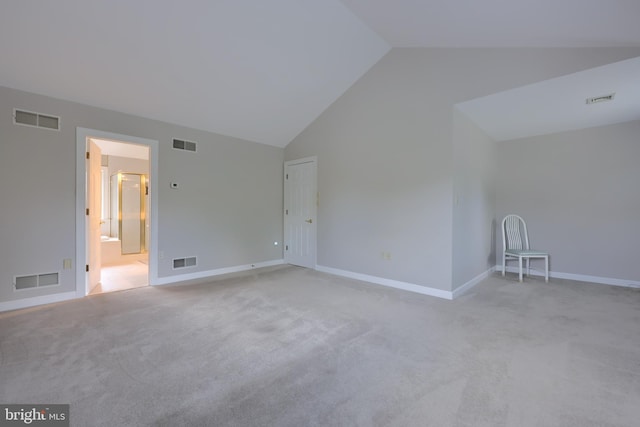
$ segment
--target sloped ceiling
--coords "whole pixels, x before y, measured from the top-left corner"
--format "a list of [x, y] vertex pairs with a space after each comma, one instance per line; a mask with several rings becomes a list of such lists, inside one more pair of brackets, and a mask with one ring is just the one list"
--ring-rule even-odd
[[[529, 85], [461, 103], [456, 106], [468, 116], [490, 136], [495, 140], [502, 141], [572, 130], [581, 129], [640, 119], [640, 57], [610, 64]], [[587, 98], [599, 97], [615, 93], [612, 101], [586, 104]]]
[[0, 85], [69, 100], [281, 147], [286, 145], [389, 50], [390, 46], [337, 0], [184, 0], [178, 1], [136, 0], [4, 0], [0, 4]]
[[640, 2], [634, 0], [395, 0], [343, 0], [344, 4], [394, 47], [579, 47], [640, 46]]
[[581, 46], [640, 46], [640, 2], [631, 0], [482, 0], [268, 0], [55, 0], [3, 0], [0, 4], [0, 85], [281, 147], [285, 146], [394, 46], [460, 47]]

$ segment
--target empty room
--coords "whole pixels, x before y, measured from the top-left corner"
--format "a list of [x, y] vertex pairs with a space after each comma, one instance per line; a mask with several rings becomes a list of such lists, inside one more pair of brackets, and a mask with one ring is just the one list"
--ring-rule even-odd
[[618, 0], [603, 2], [578, 0], [454, 1], [276, 0], [272, 1], [8, 0], [0, 8], [0, 425], [98, 426], [636, 426], [640, 417], [640, 190], [640, 3]]

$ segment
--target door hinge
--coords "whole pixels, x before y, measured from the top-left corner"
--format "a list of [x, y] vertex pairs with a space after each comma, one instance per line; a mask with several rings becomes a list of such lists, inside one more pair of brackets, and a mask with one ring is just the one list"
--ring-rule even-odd
[[286, 178], [288, 181], [288, 174], [286, 174]]
[[86, 159], [90, 159], [90, 152], [86, 152]]
[[286, 215], [288, 215], [288, 209], [286, 209], [285, 212]]
[[289, 251], [288, 250], [288, 245], [286, 245], [285, 248], [285, 250]]
[[88, 208], [86, 208], [86, 215], [90, 215], [90, 209]]
[[90, 265], [86, 264], [85, 271], [88, 272], [89, 272], [89, 266]]

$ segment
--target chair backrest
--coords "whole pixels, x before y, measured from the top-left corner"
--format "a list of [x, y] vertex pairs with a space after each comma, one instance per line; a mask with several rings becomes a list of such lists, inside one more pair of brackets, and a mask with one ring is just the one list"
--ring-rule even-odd
[[509, 249], [524, 250], [530, 249], [526, 224], [522, 217], [513, 214], [505, 216], [502, 223], [503, 250]]

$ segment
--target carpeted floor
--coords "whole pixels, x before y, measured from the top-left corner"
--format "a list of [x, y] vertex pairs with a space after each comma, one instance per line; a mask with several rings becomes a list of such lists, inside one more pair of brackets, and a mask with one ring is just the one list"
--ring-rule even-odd
[[364, 283], [294, 267], [282, 267], [257, 274], [196, 285], [137, 289], [94, 296], [63, 303], [0, 314], [0, 403], [71, 403], [71, 426], [520, 426], [638, 426], [640, 421], [640, 290], [557, 280], [548, 283], [533, 277], [519, 284], [514, 277], [493, 276], [453, 302]]

